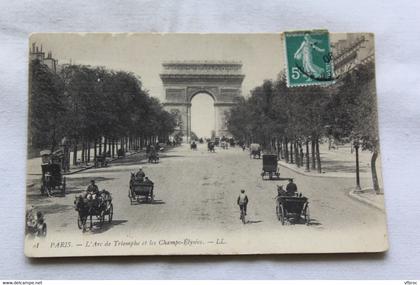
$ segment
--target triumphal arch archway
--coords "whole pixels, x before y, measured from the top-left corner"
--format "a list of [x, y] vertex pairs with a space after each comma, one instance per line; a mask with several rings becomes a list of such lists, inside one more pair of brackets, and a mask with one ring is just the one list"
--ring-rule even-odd
[[163, 85], [164, 95], [165, 99], [164, 106], [167, 111], [175, 111], [180, 114], [182, 131], [188, 143], [191, 132], [191, 101], [194, 96], [199, 93], [206, 93], [212, 97], [214, 101], [215, 117], [215, 133], [217, 137], [230, 136], [226, 124], [226, 112], [237, 103], [239, 97], [242, 96], [242, 83], [245, 76], [242, 73], [242, 65], [240, 62], [226, 61], [173, 61], [163, 63], [163, 70], [160, 75]]

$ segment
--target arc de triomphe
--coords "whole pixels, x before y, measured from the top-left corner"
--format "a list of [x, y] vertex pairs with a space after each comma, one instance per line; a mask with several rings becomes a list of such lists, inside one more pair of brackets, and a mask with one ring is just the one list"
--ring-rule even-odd
[[242, 65], [240, 62], [226, 61], [174, 61], [163, 63], [163, 70], [160, 76], [163, 83], [163, 87], [165, 99], [164, 106], [167, 111], [177, 110], [181, 116], [182, 124], [182, 131], [188, 143], [191, 132], [191, 100], [196, 94], [205, 93], [211, 96], [214, 100], [215, 118], [215, 132], [218, 137], [230, 135], [227, 129], [226, 123], [225, 112], [235, 105], [242, 92], [242, 83], [245, 76], [242, 73]]

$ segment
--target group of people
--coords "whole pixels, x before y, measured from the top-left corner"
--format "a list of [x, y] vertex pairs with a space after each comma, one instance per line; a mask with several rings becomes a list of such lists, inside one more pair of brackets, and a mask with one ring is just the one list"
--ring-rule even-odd
[[146, 176], [141, 166], [135, 175], [136, 180], [137, 180], [141, 182], [148, 182], [152, 184], [154, 183], [147, 177]]
[[295, 196], [298, 190], [297, 186], [294, 182], [292, 178], [289, 178], [288, 183], [286, 186], [286, 189], [284, 189], [283, 185], [281, 185], [277, 186], [278, 196], [276, 197], [283, 196]]
[[[277, 198], [281, 196], [295, 196], [298, 190], [297, 186], [294, 182], [292, 178], [289, 178], [288, 183], [285, 190], [282, 185], [278, 186], [278, 190], [277, 188], [278, 194], [276, 198]], [[246, 194], [244, 189], [241, 189], [239, 195], [237, 199], [237, 203], [240, 209], [241, 214], [243, 210], [245, 216], [246, 214], [247, 216], [247, 207], [249, 200]]]

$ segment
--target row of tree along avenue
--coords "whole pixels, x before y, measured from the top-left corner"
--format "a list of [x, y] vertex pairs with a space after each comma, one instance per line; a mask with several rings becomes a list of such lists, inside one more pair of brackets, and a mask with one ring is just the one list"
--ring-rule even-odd
[[[115, 156], [118, 149], [124, 150], [141, 148], [145, 145], [159, 141], [165, 141], [174, 130], [175, 122], [173, 115], [165, 111], [157, 99], [151, 97], [143, 87], [141, 81], [132, 73], [120, 71], [116, 72], [108, 70], [104, 68], [79, 65], [64, 65], [58, 73], [53, 71], [36, 59], [30, 63], [29, 153], [32, 157], [44, 148], [54, 151], [65, 145], [73, 151], [73, 165], [79, 161], [88, 162], [92, 156], [104, 154]], [[77, 150], [81, 151], [81, 157], [77, 157]]]
[[316, 170], [321, 173], [322, 167], [319, 146], [322, 141], [334, 141], [344, 143], [351, 143], [354, 149], [356, 161], [357, 187], [360, 187], [358, 164], [359, 148], [372, 151], [371, 166], [374, 190], [380, 192], [376, 172], [376, 161], [379, 149], [378, 143], [377, 114], [374, 75], [374, 66], [371, 61], [360, 65], [350, 71], [341, 75], [334, 84], [328, 87], [314, 86], [309, 87], [287, 88], [284, 76], [279, 76], [277, 81], [266, 81], [261, 85], [252, 90], [249, 98], [243, 100], [230, 111], [228, 122], [229, 131], [236, 137], [241, 139], [248, 143], [256, 142], [261, 144], [266, 151], [276, 151], [279, 157], [289, 163], [294, 163], [299, 167], [305, 167], [307, 171]]

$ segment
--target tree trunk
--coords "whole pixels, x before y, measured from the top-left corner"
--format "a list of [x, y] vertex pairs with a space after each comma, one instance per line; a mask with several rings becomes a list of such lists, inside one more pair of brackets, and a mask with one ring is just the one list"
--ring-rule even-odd
[[361, 190], [360, 181], [360, 176], [359, 159], [359, 146], [357, 143], [355, 146], [356, 165], [356, 190]]
[[99, 138], [99, 144], [98, 142], [99, 148], [99, 157], [102, 153], [102, 137]]
[[112, 158], [116, 157], [115, 156], [115, 146], [116, 146], [115, 142], [115, 138], [113, 138], [112, 141]]
[[289, 159], [288, 146], [287, 138], [285, 138], [284, 141], [284, 153], [285, 151], [284, 155], [286, 163], [289, 163]]
[[104, 137], [104, 141], [103, 150], [104, 155], [106, 156], [107, 152], [107, 137]]
[[300, 156], [299, 158], [300, 166], [303, 166], [304, 164], [304, 155], [303, 151], [302, 144], [303, 143], [299, 142], [299, 150]]
[[316, 154], [315, 140], [313, 137], [311, 140], [311, 152], [312, 160], [312, 164], [311, 166], [312, 170], [316, 170], [316, 157], [315, 152]]
[[77, 141], [75, 141], [73, 148], [73, 165], [76, 165], [77, 163], [77, 148], [78, 150], [77, 145]]
[[84, 163], [85, 161], [85, 143], [83, 140], [82, 144], [81, 157], [81, 162]]
[[290, 163], [292, 164], [294, 163], [293, 152], [293, 141], [291, 141], [290, 144]]
[[305, 153], [306, 159], [306, 167], [305, 171], [309, 172], [310, 170], [310, 165], [309, 150], [309, 142], [307, 139], [305, 143], [306, 149], [306, 155]]
[[316, 144], [316, 153], [317, 169], [318, 173], [322, 173], [321, 161], [319, 147], [319, 140], [317, 137]]
[[378, 152], [375, 150], [372, 155], [371, 160], [371, 168], [372, 176], [373, 188], [378, 195], [381, 192], [380, 189], [377, 175], [376, 168], [376, 161], [378, 156]]
[[297, 141], [296, 140], [294, 144], [295, 156], [295, 162], [298, 168], [299, 166], [300, 168], [299, 150]]
[[87, 161], [89, 164], [90, 160], [90, 150], [91, 152], [90, 147], [90, 141], [88, 141], [87, 144]]
[[96, 160], [97, 154], [97, 140], [95, 137], [94, 142], [94, 162]]

